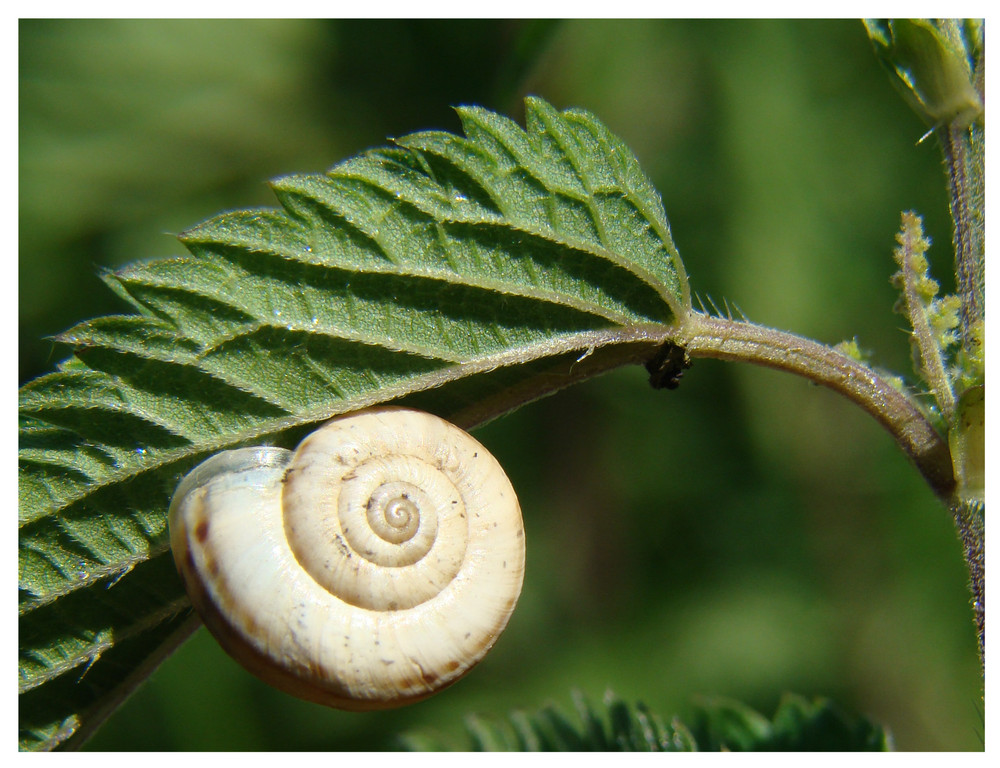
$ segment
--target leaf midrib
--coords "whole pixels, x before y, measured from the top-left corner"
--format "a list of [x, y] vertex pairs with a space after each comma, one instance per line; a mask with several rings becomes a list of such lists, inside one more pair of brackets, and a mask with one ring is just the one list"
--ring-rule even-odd
[[80, 650], [64, 660], [47, 667], [46, 671], [34, 675], [28, 679], [19, 679], [19, 694], [32, 690], [52, 680], [56, 679], [89, 662], [93, 663], [106, 651], [118, 644], [138, 635], [185, 610], [190, 604], [188, 596], [183, 596], [159, 606], [154, 610], [147, 613], [140, 614], [124, 628], [116, 628], [112, 633], [110, 629], [103, 633], [98, 633], [90, 643], [84, 643], [85, 650]]
[[340, 413], [372, 406], [477, 374], [512, 365], [526, 363], [568, 352], [596, 349], [614, 344], [646, 341], [653, 347], [667, 339], [672, 325], [650, 323], [598, 331], [590, 331], [553, 338], [526, 348], [516, 348], [457, 363], [445, 368], [408, 379], [404, 383], [380, 389], [340, 403], [343, 407], [327, 407], [306, 409], [284, 417], [257, 422], [253, 428], [207, 440], [180, 448], [164, 450], [141, 466], [109, 473], [101, 480], [87, 485], [84, 492], [67, 495], [61, 507], [48, 510], [42, 514], [19, 522], [19, 529], [46, 520], [103, 488], [132, 480], [143, 474], [156, 471], [186, 459], [243, 444], [296, 427], [330, 418]]

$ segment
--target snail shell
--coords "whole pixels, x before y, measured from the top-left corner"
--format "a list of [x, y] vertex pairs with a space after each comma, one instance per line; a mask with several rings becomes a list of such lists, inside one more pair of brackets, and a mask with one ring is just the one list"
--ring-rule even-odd
[[523, 584], [524, 527], [514, 492], [498, 462], [473, 437], [434, 415], [385, 406], [335, 418], [308, 436], [294, 452], [272, 447], [239, 449], [218, 454], [196, 467], [181, 481], [170, 506], [169, 523], [173, 554], [192, 602], [211, 632], [232, 657], [263, 680], [295, 696], [339, 708], [358, 710], [389, 708], [417, 701], [456, 681], [479, 662], [505, 628]]

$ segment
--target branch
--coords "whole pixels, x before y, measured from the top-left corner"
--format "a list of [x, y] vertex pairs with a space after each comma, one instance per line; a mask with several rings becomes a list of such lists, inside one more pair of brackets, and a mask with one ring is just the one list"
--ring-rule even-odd
[[832, 348], [795, 335], [746, 322], [692, 313], [674, 341], [691, 356], [741, 361], [798, 374], [847, 397], [872, 415], [889, 433], [914, 463], [937, 496], [949, 504], [955, 485], [950, 452], [946, 442], [912, 401], [871, 368]]

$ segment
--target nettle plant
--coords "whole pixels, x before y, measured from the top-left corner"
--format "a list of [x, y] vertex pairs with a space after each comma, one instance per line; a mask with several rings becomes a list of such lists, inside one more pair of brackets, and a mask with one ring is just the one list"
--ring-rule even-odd
[[[58, 336], [75, 351], [56, 370], [20, 390], [19, 631], [20, 748], [76, 747], [203, 619], [225, 647], [258, 676], [302, 697], [350, 709], [371, 709], [418, 701], [463, 675], [496, 640], [517, 600], [523, 568], [523, 531], [513, 492], [483, 447], [462, 432], [558, 390], [624, 365], [645, 365], [654, 388], [674, 389], [693, 360], [705, 357], [747, 362], [796, 374], [843, 395], [882, 424], [956, 521], [968, 566], [981, 661], [984, 638], [984, 393], [983, 46], [979, 22], [869, 22], [876, 50], [943, 150], [954, 228], [956, 294], [942, 295], [929, 267], [921, 217], [903, 212], [896, 247], [898, 310], [910, 324], [916, 389], [873, 367], [852, 341], [832, 347], [700, 306], [693, 296], [660, 199], [630, 150], [590, 112], [526, 100], [526, 127], [479, 107], [458, 109], [464, 134], [417, 132], [337, 165], [325, 174], [288, 176], [272, 183], [282, 208], [225, 213], [180, 235], [190, 256], [136, 264], [106, 275], [106, 281], [136, 312], [83, 322]], [[827, 702], [788, 698], [771, 721], [735, 704], [709, 706], [691, 723], [666, 725], [643, 707], [610, 698], [603, 713], [578, 696], [576, 723], [552, 707], [502, 723], [468, 722], [475, 747], [641, 749], [886, 748], [882, 729], [839, 716]], [[309, 483], [323, 461], [339, 469], [346, 487], [373, 478], [358, 502], [348, 491], [314, 490], [318, 522], [282, 522], [282, 505]], [[337, 562], [321, 548], [312, 576], [297, 573], [317, 543], [344, 557]], [[301, 444], [325, 450], [324, 458], [283, 450]], [[442, 553], [436, 542], [457, 533], [462, 543]], [[432, 412], [461, 429], [415, 414], [398, 406]], [[410, 747], [440, 747], [433, 739], [412, 737]], [[318, 427], [335, 420], [336, 443]], [[346, 594], [332, 583], [355, 578]], [[479, 619], [494, 602], [499, 614]]]

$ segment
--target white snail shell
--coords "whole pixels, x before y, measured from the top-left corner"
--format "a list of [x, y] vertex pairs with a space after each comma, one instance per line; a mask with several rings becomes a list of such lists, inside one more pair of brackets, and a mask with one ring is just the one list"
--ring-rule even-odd
[[470, 435], [434, 415], [384, 406], [336, 418], [309, 435], [294, 452], [272, 447], [240, 449], [217, 454], [191, 471], [177, 488], [169, 512], [171, 547], [195, 609], [227, 652], [259, 678], [298, 697], [344, 709], [381, 709], [418, 701], [456, 681], [481, 660], [506, 626], [521, 589], [524, 567], [524, 531], [516, 495], [498, 462]]

